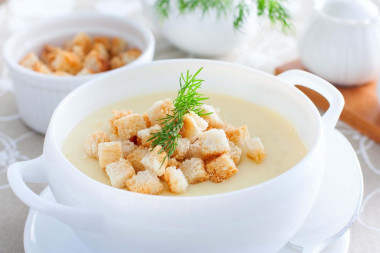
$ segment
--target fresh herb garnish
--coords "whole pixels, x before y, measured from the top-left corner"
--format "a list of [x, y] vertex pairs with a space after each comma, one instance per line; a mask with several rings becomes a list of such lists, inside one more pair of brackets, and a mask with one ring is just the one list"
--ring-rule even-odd
[[[289, 11], [281, 3], [287, 0], [240, 0], [236, 1], [226, 0], [176, 0], [178, 9], [181, 14], [190, 13], [197, 9], [201, 10], [203, 14], [207, 13], [211, 9], [215, 9], [220, 17], [221, 14], [226, 15], [228, 11], [233, 11], [234, 17], [233, 25], [236, 30], [239, 30], [248, 17], [250, 12], [250, 2], [256, 3], [258, 17], [268, 17], [272, 24], [281, 26], [283, 31], [287, 31], [291, 28]], [[170, 9], [170, 0], [156, 0], [155, 5], [156, 11], [163, 20], [169, 17]]]
[[179, 133], [183, 126], [183, 119], [186, 114], [192, 111], [200, 116], [208, 115], [211, 113], [205, 113], [201, 107], [203, 105], [202, 101], [209, 99], [197, 91], [201, 86], [204, 80], [200, 79], [197, 79], [197, 75], [202, 71], [203, 67], [196, 72], [196, 73], [192, 75], [187, 71], [185, 76], [182, 72], [179, 80], [180, 86], [177, 96], [173, 103], [174, 107], [172, 114], [167, 114], [166, 117], [159, 120], [162, 127], [160, 131], [152, 133], [152, 137], [148, 140], [152, 140], [152, 147], [161, 146], [162, 148], [158, 153], [166, 152], [166, 156], [163, 162], [171, 157], [176, 149], [178, 144], [178, 139], [181, 137]]

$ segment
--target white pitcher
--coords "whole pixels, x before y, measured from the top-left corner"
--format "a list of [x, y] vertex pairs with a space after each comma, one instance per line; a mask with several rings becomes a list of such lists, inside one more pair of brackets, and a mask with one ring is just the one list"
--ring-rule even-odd
[[380, 73], [380, 20], [379, 7], [373, 2], [369, 0], [330, 0], [314, 6], [314, 12], [299, 40], [299, 52], [301, 60], [305, 67], [312, 72], [335, 84], [347, 86], [351, 86], [364, 84], [370, 81], [376, 80]]

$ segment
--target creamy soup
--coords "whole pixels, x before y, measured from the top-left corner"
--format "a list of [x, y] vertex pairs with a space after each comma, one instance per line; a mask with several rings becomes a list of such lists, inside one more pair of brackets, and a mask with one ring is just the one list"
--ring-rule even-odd
[[[241, 160], [237, 167], [239, 171], [229, 179], [221, 183], [213, 183], [209, 181], [196, 184], [190, 184], [186, 192], [180, 196], [193, 196], [214, 194], [228, 192], [252, 186], [261, 183], [277, 176], [285, 172], [299, 162], [306, 155], [307, 150], [291, 123], [282, 116], [271, 110], [232, 96], [210, 93], [205, 93], [209, 98], [206, 103], [221, 109], [220, 116], [224, 121], [236, 126], [247, 125], [251, 136], [259, 136], [264, 145], [266, 153], [266, 159], [260, 164], [255, 163], [244, 155], [241, 156]], [[84, 146], [84, 142], [89, 133], [100, 130], [110, 133], [110, 128], [109, 119], [113, 118], [112, 110], [119, 110], [130, 109], [138, 113], [143, 113], [156, 101], [169, 97], [175, 99], [176, 93], [159, 93], [148, 95], [138, 96], [121, 101], [103, 108], [89, 115], [76, 126], [72, 130], [64, 142], [62, 148], [63, 152], [69, 161], [81, 171], [90, 177], [104, 184], [111, 185], [108, 177], [104, 170], [101, 169], [97, 160], [86, 156]], [[165, 195], [178, 196], [178, 194], [171, 193], [164, 182], [165, 188], [161, 195]]]

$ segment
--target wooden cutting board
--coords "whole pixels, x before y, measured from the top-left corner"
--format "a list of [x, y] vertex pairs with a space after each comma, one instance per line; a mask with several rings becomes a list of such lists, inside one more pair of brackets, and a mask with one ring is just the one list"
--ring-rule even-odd
[[[345, 105], [340, 119], [370, 138], [380, 143], [380, 105], [377, 96], [376, 88], [377, 80], [361, 86], [353, 87], [349, 88], [336, 86], [343, 95], [345, 100]], [[296, 86], [302, 91], [312, 100], [317, 107], [327, 111], [329, 104], [325, 98], [318, 93], [312, 90], [302, 86]], [[295, 60], [277, 68], [275, 71], [276, 75], [291, 69], [301, 69], [307, 71], [299, 60]]]

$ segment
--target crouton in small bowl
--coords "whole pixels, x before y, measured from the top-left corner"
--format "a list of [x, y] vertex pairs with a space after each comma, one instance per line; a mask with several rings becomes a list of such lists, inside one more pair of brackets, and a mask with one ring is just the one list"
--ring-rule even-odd
[[17, 104], [22, 120], [31, 128], [40, 133], [45, 133], [53, 111], [60, 101], [71, 91], [87, 81], [100, 76], [117, 68], [127, 68], [132, 65], [151, 61], [153, 57], [155, 44], [154, 38], [149, 29], [142, 25], [129, 19], [95, 13], [76, 13], [50, 19], [37, 24], [12, 36], [6, 43], [3, 50], [3, 55], [9, 69], [14, 86]]
[[[91, 81], [69, 94], [55, 110], [46, 135], [43, 154], [38, 158], [13, 164], [8, 168], [8, 179], [11, 188], [22, 201], [35, 210], [54, 217], [69, 225], [83, 242], [95, 252], [158, 252], [183, 253], [278, 252], [295, 234], [307, 217], [317, 198], [327, 161], [326, 132], [333, 130], [344, 105], [343, 97], [335, 87], [310, 73], [298, 70], [291, 70], [276, 77], [244, 66], [215, 61], [192, 59], [180, 59], [153, 62], [134, 66]], [[319, 92], [327, 98], [331, 106], [322, 117], [313, 103], [293, 85], [300, 83]], [[56, 202], [49, 201], [33, 192], [24, 182], [45, 182], [49, 184]]]

